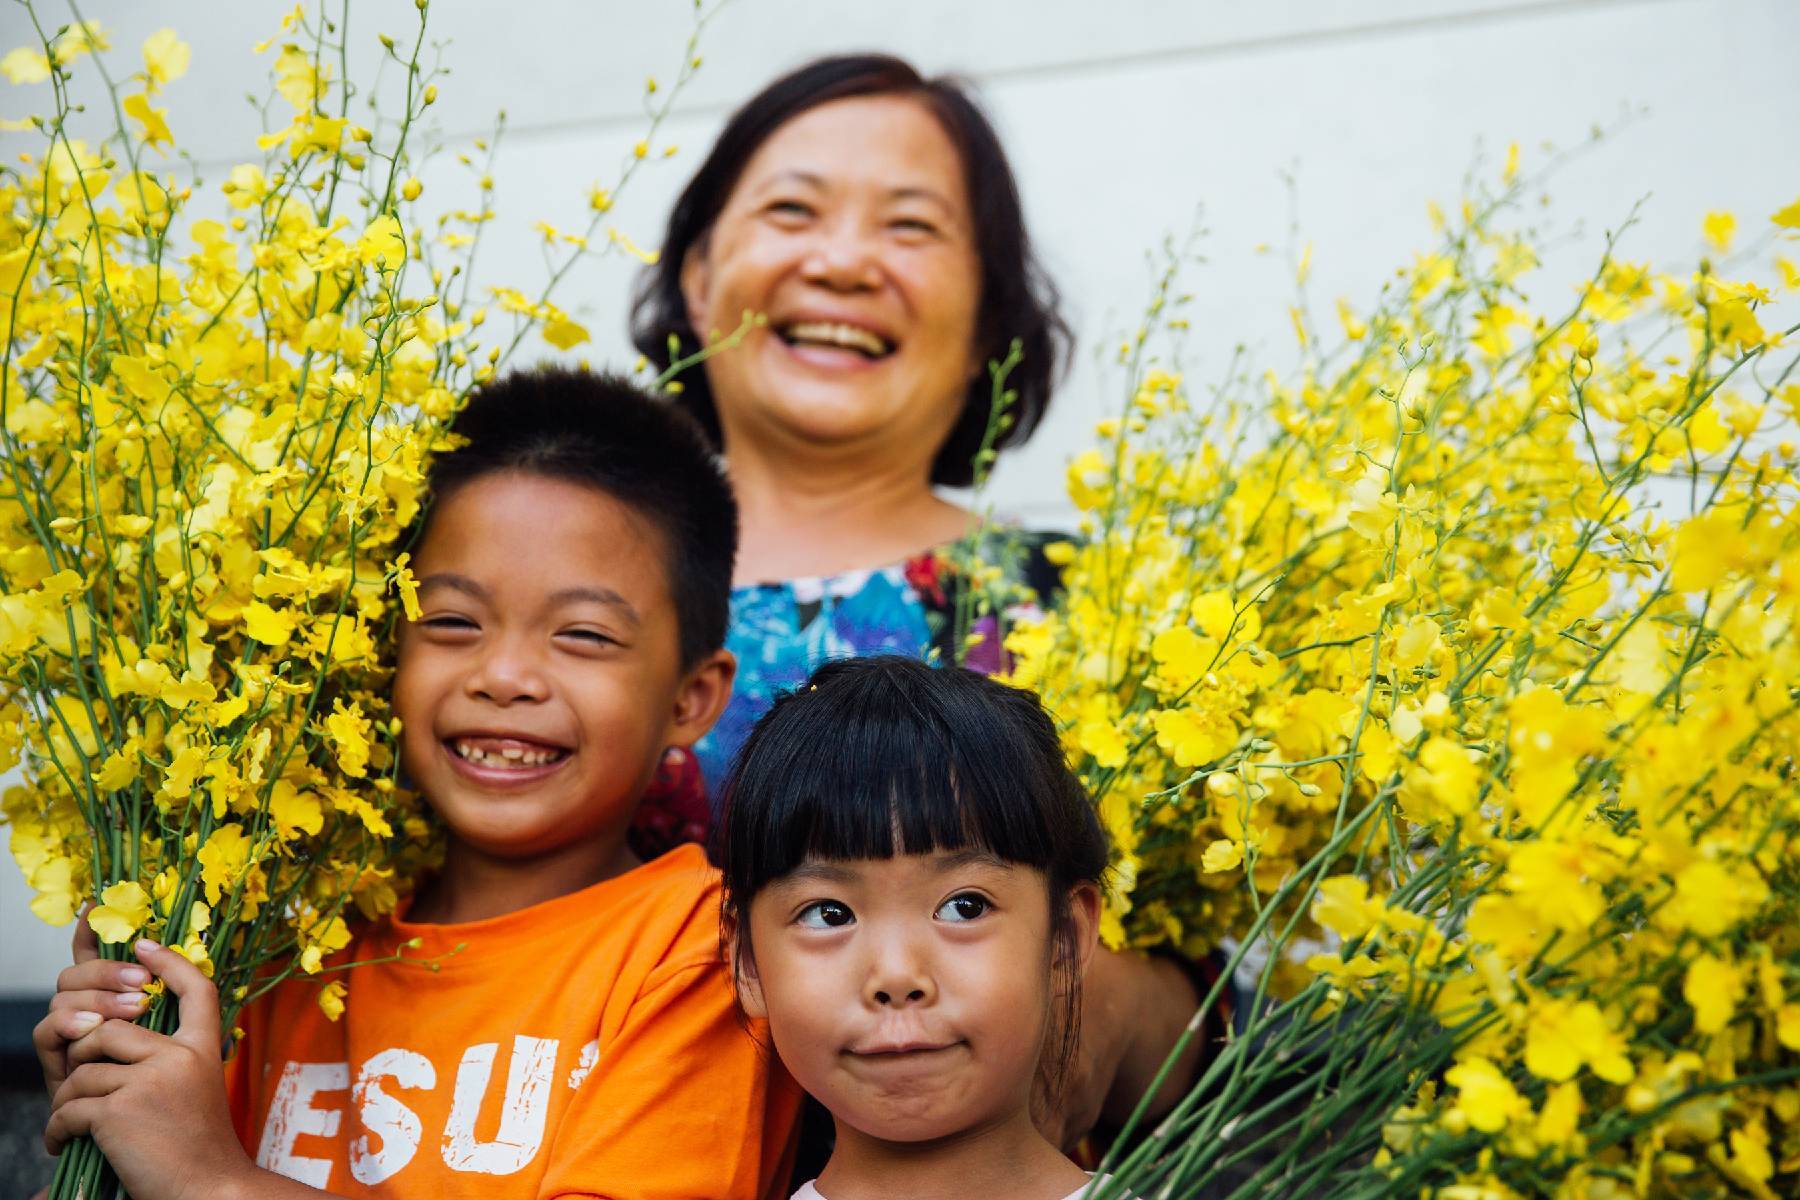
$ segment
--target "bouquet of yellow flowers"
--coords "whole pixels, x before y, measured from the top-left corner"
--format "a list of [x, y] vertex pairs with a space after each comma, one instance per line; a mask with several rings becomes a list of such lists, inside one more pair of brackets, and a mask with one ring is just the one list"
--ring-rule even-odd
[[[1329, 350], [1296, 308], [1304, 362], [1296, 378], [1231, 376], [1202, 404], [1152, 350], [1184, 327], [1172, 265], [1141, 334], [1121, 349], [1132, 381], [1126, 405], [1069, 471], [1084, 540], [1061, 547], [1068, 591], [1054, 612], [1009, 636], [1017, 682], [1043, 690], [1116, 843], [1118, 875], [1102, 925], [1108, 942], [1202, 954], [1222, 945], [1255, 997], [1192, 1095], [1122, 1162], [1099, 1195], [1573, 1197], [1791, 1195], [1800, 1183], [1800, 583], [1800, 363], [1787, 330], [1764, 327], [1776, 293], [1703, 264], [1680, 278], [1618, 256], [1615, 239], [1570, 305], [1537, 314], [1519, 289], [1534, 250], [1502, 222], [1522, 187], [1509, 163], [1502, 186], [1438, 222], [1442, 239], [1365, 315], [1340, 306], [1343, 334]], [[1774, 215], [1776, 237], [1794, 239], [1799, 202]], [[1706, 231], [1724, 254], [1732, 219], [1718, 213]], [[1800, 271], [1780, 258], [1781, 286], [1794, 293]]]
[[[488, 297], [503, 318], [490, 323], [464, 269], [491, 214], [491, 181], [478, 163], [480, 208], [447, 213], [430, 234], [412, 220], [420, 118], [437, 97], [421, 1], [412, 37], [380, 40], [402, 79], [398, 107], [371, 129], [350, 120], [351, 87], [332, 68], [343, 60], [348, 18], [293, 12], [259, 52], [273, 52], [274, 112], [257, 161], [232, 168], [222, 185], [221, 219], [189, 217], [193, 188], [163, 167], [172, 136], [157, 94], [186, 71], [190, 50], [166, 29], [144, 43], [142, 70], [117, 83], [101, 57], [107, 37], [94, 21], [47, 29], [27, 5], [39, 39], [0, 60], [14, 83], [50, 85], [51, 112], [27, 121], [42, 143], [0, 171], [0, 323], [6, 331], [0, 377], [0, 770], [24, 761], [24, 783], [4, 796], [11, 848], [35, 893], [34, 913], [67, 924], [82, 904], [106, 956], [123, 958], [139, 936], [176, 948], [217, 982], [227, 1028], [240, 1006], [295, 972], [321, 974], [319, 1002], [333, 1016], [345, 989], [320, 972], [323, 959], [349, 942], [348, 920], [388, 912], [434, 853], [434, 829], [400, 777], [387, 693], [395, 619], [412, 601], [406, 542], [422, 501], [422, 469], [463, 396], [536, 331], [565, 348], [587, 334], [548, 298], [496, 287]], [[558, 235], [551, 287], [585, 254], [614, 197], [646, 155], [632, 154], [612, 190], [596, 189], [590, 230]], [[106, 1187], [102, 1158], [85, 1142], [62, 1155], [53, 1195], [94, 1197]], [[94, 145], [80, 138], [76, 80], [98, 76], [110, 127]], [[697, 62], [690, 42], [679, 81], [647, 111], [652, 133]], [[142, 1020], [167, 1033], [176, 1014], [157, 997]], [[510, 323], [490, 349], [477, 336]]]

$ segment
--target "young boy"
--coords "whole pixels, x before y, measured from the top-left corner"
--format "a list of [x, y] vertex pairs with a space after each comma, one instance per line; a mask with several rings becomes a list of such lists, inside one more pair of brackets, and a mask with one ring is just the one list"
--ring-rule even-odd
[[[69, 971], [36, 1040], [54, 1099], [48, 1145], [91, 1132], [135, 1199], [320, 1195], [446, 1196], [754, 1197], [781, 1188], [799, 1092], [739, 1022], [718, 941], [718, 878], [693, 845], [640, 864], [626, 844], [634, 811], [666, 747], [688, 747], [711, 727], [729, 693], [736, 664], [722, 647], [736, 537], [736, 504], [698, 430], [683, 416], [616, 379], [545, 369], [483, 387], [454, 423], [467, 445], [439, 457], [432, 468], [433, 507], [414, 553], [421, 615], [402, 631], [394, 689], [405, 770], [448, 830], [444, 865], [395, 916], [366, 927], [346, 950], [344, 1013], [334, 1024], [319, 1009], [317, 980], [291, 980], [245, 1011], [237, 1055], [221, 1069], [218, 1009], [212, 986], [178, 954], [139, 942], [136, 966], [90, 959]], [[131, 1024], [152, 973], [180, 997], [181, 1028], [167, 1038]], [[391, 958], [440, 958], [437, 970]]]

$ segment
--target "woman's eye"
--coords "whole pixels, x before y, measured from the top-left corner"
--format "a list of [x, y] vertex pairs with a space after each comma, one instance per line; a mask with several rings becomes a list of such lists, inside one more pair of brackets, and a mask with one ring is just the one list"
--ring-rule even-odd
[[796, 923], [809, 928], [837, 928], [853, 923], [854, 915], [848, 907], [840, 902], [825, 900], [811, 903], [801, 910], [796, 919]]
[[900, 218], [891, 222], [891, 227], [902, 232], [930, 235], [936, 235], [938, 231], [936, 226], [926, 220], [915, 218]]
[[769, 213], [786, 217], [807, 217], [812, 215], [813, 210], [808, 204], [795, 200], [778, 200], [769, 204], [765, 210]]
[[942, 920], [961, 922], [973, 921], [986, 914], [991, 908], [991, 903], [983, 896], [973, 893], [962, 893], [947, 899], [940, 907], [935, 915]]

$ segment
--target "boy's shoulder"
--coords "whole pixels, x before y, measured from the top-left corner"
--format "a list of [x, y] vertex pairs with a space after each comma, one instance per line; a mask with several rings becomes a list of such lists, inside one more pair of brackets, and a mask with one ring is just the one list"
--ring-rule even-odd
[[716, 957], [718, 949], [720, 877], [698, 846], [684, 845], [626, 872], [577, 891], [491, 919], [446, 926], [407, 921], [404, 910], [371, 924], [358, 939], [361, 960], [409, 957], [433, 959], [457, 974], [477, 964], [490, 971], [510, 960], [524, 967], [574, 953], [606, 959], [654, 957], [690, 952]]

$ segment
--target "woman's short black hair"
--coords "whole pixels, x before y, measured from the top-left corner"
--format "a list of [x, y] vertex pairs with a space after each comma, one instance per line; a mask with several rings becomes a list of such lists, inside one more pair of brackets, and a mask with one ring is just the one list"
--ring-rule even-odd
[[[953, 77], [924, 77], [908, 62], [886, 54], [857, 54], [820, 58], [772, 82], [734, 113], [672, 209], [659, 261], [641, 277], [634, 300], [632, 335], [637, 348], [660, 368], [669, 367], [671, 335], [688, 354], [701, 344], [689, 321], [679, 278], [688, 253], [703, 245], [752, 155], [782, 124], [823, 103], [852, 97], [894, 95], [916, 98], [938, 119], [962, 160], [980, 269], [980, 289], [975, 345], [982, 361], [1003, 359], [1016, 338], [1023, 356], [1006, 383], [1017, 394], [1011, 427], [996, 441], [997, 449], [1024, 443], [1042, 419], [1073, 340], [1054, 287], [1036, 259], [1025, 226], [1017, 185], [999, 138], [967, 84]], [[970, 384], [960, 417], [933, 460], [932, 483], [965, 487], [974, 480], [974, 465], [992, 410], [992, 385], [984, 370]], [[683, 375], [679, 401], [718, 444], [722, 431], [704, 369]]]
[[[661, 535], [669, 587], [677, 615], [681, 661], [684, 670], [724, 644], [738, 527], [736, 502], [710, 444], [691, 418], [623, 376], [557, 367], [545, 367], [506, 374], [476, 388], [449, 428], [460, 444], [435, 456], [427, 474], [433, 504], [460, 488], [496, 472], [536, 475], [594, 487], [624, 505]], [[428, 509], [413, 541], [422, 537], [430, 519]]]
[[1066, 1003], [1057, 1028], [1060, 1052], [1044, 1056], [1050, 1082], [1059, 1082], [1075, 1043], [1079, 1000], [1070, 888], [1083, 882], [1102, 883], [1108, 866], [1108, 842], [1089, 798], [1068, 765], [1054, 725], [1035, 695], [970, 671], [897, 656], [873, 656], [826, 663], [802, 687], [777, 699], [740, 748], [725, 782], [714, 851], [723, 871], [724, 914], [735, 925], [740, 963], [754, 962], [747, 917], [754, 896], [810, 859], [844, 860], [972, 849], [1043, 872], [1049, 888], [1057, 969], [1064, 975]]

